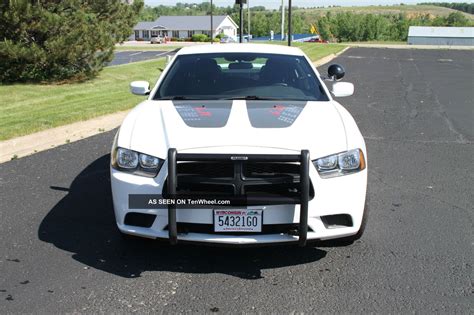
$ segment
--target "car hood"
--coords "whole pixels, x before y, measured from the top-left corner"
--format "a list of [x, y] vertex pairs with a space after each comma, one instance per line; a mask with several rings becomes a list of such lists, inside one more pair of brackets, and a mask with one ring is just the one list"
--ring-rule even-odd
[[270, 101], [251, 101], [235, 100], [233, 101], [145, 101], [130, 112], [121, 127], [118, 142], [120, 146], [166, 159], [168, 148], [176, 148], [179, 152], [226, 153], [246, 153], [291, 154], [306, 149], [310, 150], [312, 158], [320, 157], [347, 150], [345, 129], [340, 114], [332, 102]]

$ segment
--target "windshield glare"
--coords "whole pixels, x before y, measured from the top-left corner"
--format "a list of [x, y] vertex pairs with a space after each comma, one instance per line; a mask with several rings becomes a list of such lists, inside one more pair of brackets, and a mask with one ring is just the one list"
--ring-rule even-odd
[[242, 53], [214, 53], [208, 54], [181, 55], [177, 57], [153, 98], [154, 100], [167, 99], [268, 99], [318, 101], [328, 101], [328, 98], [314, 72], [305, 58], [301, 56], [282, 55], [276, 54]]

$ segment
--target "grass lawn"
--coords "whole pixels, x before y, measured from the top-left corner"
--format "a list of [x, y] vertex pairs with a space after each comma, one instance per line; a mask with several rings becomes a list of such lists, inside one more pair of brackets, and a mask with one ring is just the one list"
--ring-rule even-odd
[[305, 52], [311, 60], [315, 61], [329, 55], [337, 53], [347, 47], [346, 45], [338, 44], [331, 44], [311, 43], [294, 43], [293, 45], [299, 48]]
[[164, 66], [165, 59], [146, 61], [117, 66], [106, 67], [96, 79], [81, 83], [55, 85], [27, 84], [0, 85], [0, 140], [3, 140], [78, 121], [86, 120], [95, 117], [131, 108], [146, 97], [132, 95], [129, 91], [129, 83], [134, 80], [146, 80], [151, 83], [155, 83], [161, 71], [157, 69]]
[[366, 41], [364, 42], [345, 42], [341, 44], [353, 45], [364, 44], [385, 45], [408, 45], [407, 41]]
[[[83, 83], [58, 84], [24, 84], [0, 85], [0, 141], [79, 121], [87, 120], [91, 118], [132, 108], [145, 98], [130, 94], [129, 89], [129, 82], [136, 80], [147, 80], [153, 85], [159, 76], [160, 72], [159, 68], [164, 67], [165, 59], [161, 58], [157, 60], [145, 61], [122, 65], [106, 67], [97, 78]], [[296, 43], [295, 45], [305, 51], [313, 61], [341, 50], [346, 46], [342, 45], [309, 43]]]
[[[293, 42], [292, 45], [301, 49], [311, 60], [315, 61], [329, 55], [337, 53], [348, 46], [344, 44], [326, 44], [316, 43], [302, 42], [304, 43], [297, 42]], [[286, 46], [288, 42], [284, 41], [261, 41], [259, 42], [252, 42], [255, 43], [281, 45]]]

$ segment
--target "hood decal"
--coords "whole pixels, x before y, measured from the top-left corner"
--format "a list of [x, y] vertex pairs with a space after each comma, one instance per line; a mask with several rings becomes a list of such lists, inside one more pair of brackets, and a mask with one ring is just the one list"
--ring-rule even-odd
[[247, 108], [248, 114], [252, 127], [257, 128], [283, 128], [291, 126], [299, 116], [307, 103], [306, 101], [247, 101]]
[[220, 128], [225, 126], [229, 118], [232, 106], [232, 101], [216, 101], [195, 100], [191, 101], [173, 101], [173, 105], [183, 120], [189, 127], [204, 128]]

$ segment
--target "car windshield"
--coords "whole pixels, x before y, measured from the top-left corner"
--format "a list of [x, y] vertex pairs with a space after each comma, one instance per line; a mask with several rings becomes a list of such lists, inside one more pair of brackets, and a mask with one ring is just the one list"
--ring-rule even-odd
[[275, 54], [247, 53], [213, 53], [211, 54], [202, 54], [182, 55], [178, 56], [154, 96], [153, 100], [168, 99], [184, 100], [199, 99], [213, 100], [220, 99], [291, 100], [314, 101], [329, 101], [319, 80], [304, 56], [298, 56]]

